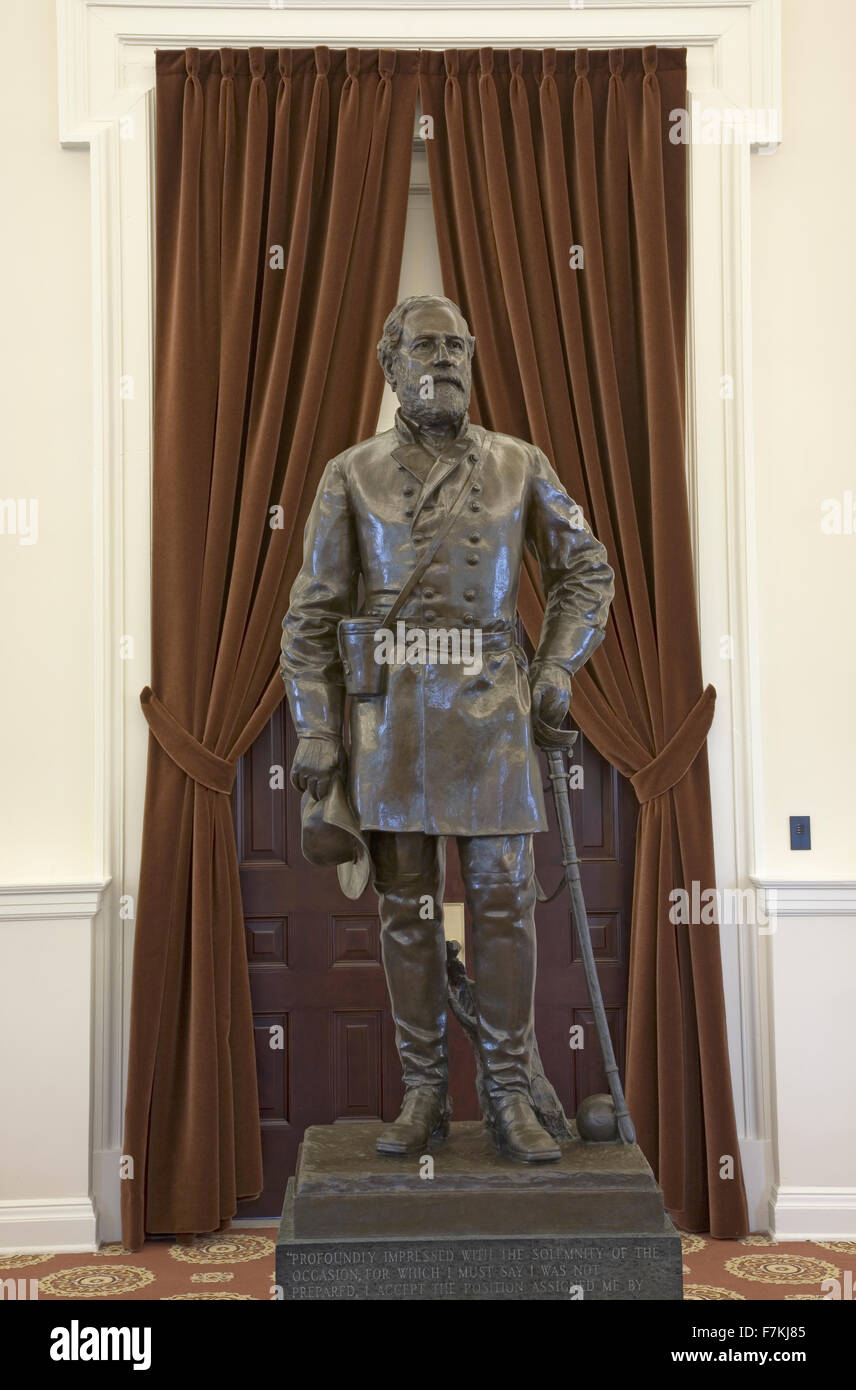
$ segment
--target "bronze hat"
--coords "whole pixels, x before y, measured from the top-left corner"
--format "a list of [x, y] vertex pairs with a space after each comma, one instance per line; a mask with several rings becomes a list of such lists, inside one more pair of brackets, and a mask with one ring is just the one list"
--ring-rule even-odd
[[301, 844], [303, 856], [310, 862], [320, 866], [336, 865], [340, 885], [344, 894], [351, 899], [359, 898], [365, 890], [371, 873], [371, 862], [369, 850], [345, 791], [341, 777], [333, 775], [327, 794], [318, 801], [307, 790], [301, 800]]

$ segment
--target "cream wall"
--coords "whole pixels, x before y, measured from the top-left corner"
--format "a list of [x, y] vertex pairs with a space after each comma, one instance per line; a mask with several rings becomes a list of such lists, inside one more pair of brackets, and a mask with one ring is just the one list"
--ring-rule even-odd
[[0, 533], [0, 580], [5, 678], [0, 682], [0, 883], [34, 884], [56, 879], [93, 879], [101, 870], [95, 859], [95, 732], [94, 725], [92, 395], [90, 308], [89, 158], [87, 152], [61, 150], [58, 139], [54, 0], [3, 0], [2, 29], [6, 61], [0, 92], [4, 215], [0, 220], [0, 279], [5, 326], [0, 345], [0, 498], [38, 499], [38, 540], [32, 545], [21, 544], [17, 536]]
[[[753, 316], [757, 543], [763, 778], [757, 870], [763, 878], [856, 881], [856, 646], [852, 617], [856, 595], [856, 534], [826, 535], [820, 527], [825, 499], [856, 497], [856, 271], [852, 255], [856, 222], [852, 143], [854, 91], [850, 59], [856, 35], [856, 9], [851, 0], [784, 0], [784, 139], [776, 156], [752, 160]], [[770, 1210], [779, 1236], [851, 1235], [856, 1231], [856, 1056], [851, 1035], [856, 995], [856, 916], [782, 917], [762, 947], [768, 967], [772, 1106], [776, 1181]], [[789, 850], [788, 815], [811, 815], [812, 850]]]
[[[856, 525], [851, 535], [826, 535], [821, 531], [822, 501], [856, 494], [856, 273], [853, 260], [856, 205], [852, 135], [856, 107], [852, 69], [856, 8], [851, 0], [784, 0], [784, 140], [776, 156], [752, 160], [753, 313], [761, 680], [763, 727], [763, 844], [759, 849], [759, 869], [771, 877], [856, 878], [856, 640], [852, 619], [856, 588]], [[788, 839], [788, 815], [811, 815], [812, 851], [791, 852]]]
[[[94, 600], [89, 154], [60, 149], [58, 137], [54, 0], [3, 0], [2, 31], [6, 59], [0, 93], [4, 214], [0, 221], [0, 288], [4, 325], [0, 346], [0, 499], [24, 500], [28, 520], [33, 498], [38, 508], [34, 544], [21, 544], [0, 504], [0, 607], [4, 655], [0, 697], [0, 1124], [0, 1248], [89, 1250], [95, 1238], [95, 1216], [90, 1194], [90, 1112], [92, 1100], [92, 920], [98, 897], [69, 885], [91, 883], [102, 876], [96, 837], [95, 621]], [[53, 892], [14, 893], [10, 887], [52, 886]]]

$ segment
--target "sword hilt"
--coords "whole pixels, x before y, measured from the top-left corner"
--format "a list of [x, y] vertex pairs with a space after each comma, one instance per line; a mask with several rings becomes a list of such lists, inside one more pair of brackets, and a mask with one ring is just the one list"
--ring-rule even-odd
[[578, 737], [578, 731], [574, 729], [564, 729], [556, 728], [546, 723], [537, 715], [532, 716], [532, 726], [536, 744], [547, 752], [549, 759], [551, 753], [571, 750]]

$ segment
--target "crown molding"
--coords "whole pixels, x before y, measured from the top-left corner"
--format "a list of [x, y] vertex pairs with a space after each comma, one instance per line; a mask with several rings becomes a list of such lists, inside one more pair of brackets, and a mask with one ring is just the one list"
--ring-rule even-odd
[[485, 42], [485, 13], [491, 13], [490, 43], [526, 47], [599, 47], [655, 45], [687, 47], [689, 68], [698, 52], [712, 50], [715, 71], [707, 85], [721, 90], [735, 107], [772, 113], [775, 131], [781, 132], [781, 0], [586, 0], [580, 7], [566, 0], [542, 0], [533, 6], [483, 0], [423, 2], [379, 0], [367, 5], [351, 0], [313, 0], [189, 0], [179, 5], [147, 0], [56, 0], [60, 140], [66, 147], [87, 146], [104, 123], [113, 122], [154, 83], [154, 51], [159, 48], [316, 44], [327, 20], [336, 46], [478, 47]]

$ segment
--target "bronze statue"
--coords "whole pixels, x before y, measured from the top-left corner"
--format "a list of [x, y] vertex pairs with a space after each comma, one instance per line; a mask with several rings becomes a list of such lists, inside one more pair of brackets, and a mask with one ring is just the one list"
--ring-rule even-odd
[[[496, 1145], [508, 1157], [530, 1163], [559, 1158], [557, 1141], [538, 1121], [532, 1099], [536, 889], [532, 834], [548, 829], [532, 721], [557, 728], [568, 712], [572, 677], [603, 639], [614, 578], [603, 548], [538, 447], [471, 423], [468, 416], [474, 341], [459, 309], [447, 299], [420, 295], [403, 301], [389, 314], [378, 349], [380, 364], [399, 401], [394, 428], [347, 449], [325, 468], [305, 531], [304, 558], [283, 624], [281, 668], [299, 741], [292, 769], [293, 784], [305, 792], [308, 815], [336, 789], [339, 827], [344, 799], [354, 818], [350, 843], [365, 842], [379, 904], [382, 952], [406, 1090], [401, 1114], [377, 1139], [381, 1153], [418, 1153], [448, 1130], [447, 979], [442, 910], [446, 836], [456, 836], [472, 924], [480, 1074]], [[515, 608], [524, 546], [538, 558], [547, 600], [541, 635], [530, 669], [514, 634]], [[346, 694], [351, 694], [347, 754], [343, 728]]]

